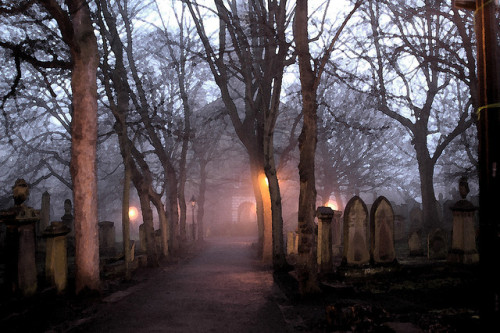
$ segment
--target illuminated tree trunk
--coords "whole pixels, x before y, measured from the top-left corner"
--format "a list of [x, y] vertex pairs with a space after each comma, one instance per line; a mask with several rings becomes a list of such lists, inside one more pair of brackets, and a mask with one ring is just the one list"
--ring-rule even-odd
[[296, 45], [296, 51], [298, 56], [302, 98], [303, 127], [299, 139], [300, 160], [299, 165], [300, 189], [299, 197], [298, 228], [299, 239], [297, 264], [296, 268], [299, 282], [299, 292], [304, 295], [319, 291], [317, 279], [317, 267], [315, 233], [315, 226], [314, 222], [316, 203], [315, 174], [314, 166], [317, 137], [317, 125], [316, 78], [311, 65], [312, 58], [309, 51], [308, 31], [307, 27], [308, 19], [307, 0], [297, 0], [294, 27], [294, 34]]
[[75, 240], [76, 294], [85, 289], [96, 290], [100, 289], [99, 266], [99, 255], [97, 199], [96, 151], [97, 135], [97, 94], [96, 73], [99, 60], [96, 40], [88, 6], [85, 0], [68, 1], [73, 31], [73, 38], [70, 46], [73, 64], [72, 75], [73, 110], [71, 128], [72, 143], [71, 158], [71, 172], [73, 184]]

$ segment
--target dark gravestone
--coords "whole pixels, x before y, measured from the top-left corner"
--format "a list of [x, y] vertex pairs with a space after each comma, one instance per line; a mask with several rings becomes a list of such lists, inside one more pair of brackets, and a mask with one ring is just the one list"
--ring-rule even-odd
[[429, 233], [428, 238], [428, 258], [438, 260], [445, 259], [447, 258], [448, 250], [447, 240], [448, 238], [445, 231], [439, 228]]
[[396, 259], [394, 240], [394, 213], [391, 204], [385, 197], [380, 196], [373, 204], [370, 214], [370, 232], [371, 238], [370, 247], [371, 257], [374, 263], [393, 263]]

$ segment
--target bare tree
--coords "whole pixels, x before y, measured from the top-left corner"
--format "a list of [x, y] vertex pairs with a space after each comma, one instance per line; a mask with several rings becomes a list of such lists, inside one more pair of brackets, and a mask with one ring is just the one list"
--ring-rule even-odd
[[314, 224], [316, 209], [316, 193], [315, 160], [317, 137], [317, 90], [326, 64], [342, 31], [351, 17], [360, 5], [362, 1], [357, 1], [354, 7], [345, 19], [320, 59], [313, 62], [313, 58], [310, 52], [308, 30], [308, 0], [297, 0], [295, 12], [294, 33], [296, 48], [296, 53], [298, 57], [302, 99], [303, 127], [299, 139], [300, 160], [299, 164], [300, 186], [298, 222], [299, 243], [298, 250], [297, 270], [299, 282], [299, 290], [301, 294], [309, 294], [319, 291], [317, 280], [317, 269]]
[[[286, 267], [283, 242], [281, 198], [274, 157], [273, 133], [278, 115], [280, 96], [284, 69], [287, 62], [289, 43], [286, 39], [287, 19], [287, 1], [251, 1], [246, 4], [230, 1], [215, 0], [215, 13], [219, 20], [219, 30], [217, 47], [212, 44], [205, 28], [201, 8], [208, 8], [195, 1], [185, 1], [195, 22], [198, 33], [204, 45], [207, 61], [217, 84], [236, 133], [246, 149], [249, 157], [254, 193], [256, 200], [260, 247], [264, 261], [271, 262], [277, 270]], [[237, 105], [235, 98], [239, 93], [243, 102], [241, 106]]]

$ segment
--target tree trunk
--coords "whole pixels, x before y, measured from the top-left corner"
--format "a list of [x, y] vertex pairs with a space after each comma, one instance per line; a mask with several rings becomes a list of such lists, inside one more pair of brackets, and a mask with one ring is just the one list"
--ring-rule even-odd
[[159, 266], [158, 257], [156, 246], [155, 235], [152, 210], [150, 204], [149, 188], [146, 184], [142, 184], [138, 193], [140, 201], [145, 233], [147, 258], [147, 265], [150, 267], [155, 267]]
[[[265, 249], [264, 251], [265, 243], [265, 219], [264, 214], [265, 208], [263, 196], [262, 191], [262, 187], [260, 181], [266, 181], [263, 179], [259, 179], [260, 175], [258, 166], [253, 165], [250, 160], [251, 166], [251, 177], [255, 200], [256, 202], [256, 212], [258, 232], [258, 251], [257, 255], [260, 259], [264, 257]], [[270, 257], [269, 248], [266, 256]]]
[[99, 266], [99, 253], [97, 196], [96, 154], [97, 132], [97, 92], [96, 73], [99, 60], [96, 40], [88, 6], [84, 0], [78, 1], [68, 1], [69, 10], [74, 33], [71, 51], [73, 65], [72, 74], [73, 111], [71, 126], [72, 145], [71, 154], [71, 173], [73, 184], [75, 238], [76, 294], [85, 289], [96, 290], [100, 289]]
[[198, 231], [198, 241], [203, 241], [204, 237], [204, 224], [203, 226], [204, 210], [205, 197], [207, 176], [206, 167], [206, 162], [200, 160], [200, 181], [198, 195], [198, 211], [197, 215]]
[[297, 0], [295, 17], [294, 34], [296, 45], [296, 51], [298, 55], [302, 97], [303, 128], [299, 138], [299, 149], [300, 153], [299, 164], [300, 191], [299, 196], [298, 226], [299, 240], [298, 248], [297, 271], [299, 283], [299, 292], [303, 295], [318, 292], [316, 248], [315, 235], [315, 223], [314, 223], [316, 203], [315, 174], [315, 154], [317, 139], [317, 109], [315, 79], [315, 75], [311, 67], [311, 56], [309, 52], [307, 25], [308, 19], [307, 0]]

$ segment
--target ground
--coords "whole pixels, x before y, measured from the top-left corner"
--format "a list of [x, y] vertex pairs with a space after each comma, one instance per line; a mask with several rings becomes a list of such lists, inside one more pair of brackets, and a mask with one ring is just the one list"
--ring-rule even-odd
[[401, 261], [398, 265], [383, 268], [340, 270], [321, 277], [322, 293], [306, 298], [297, 295], [293, 271], [274, 275], [254, 257], [255, 249], [250, 239], [239, 238], [235, 239], [210, 239], [202, 245], [188, 248], [177, 261], [163, 261], [159, 268], [139, 268], [127, 282], [120, 277], [104, 278], [102, 293], [76, 296], [69, 293], [58, 297], [50, 287], [27, 299], [3, 297], [0, 304], [0, 325], [2, 332], [143, 332], [158, 331], [181, 332], [392, 332], [478, 332], [478, 267], [473, 265], [454, 265], [441, 261], [430, 262], [423, 258]]

